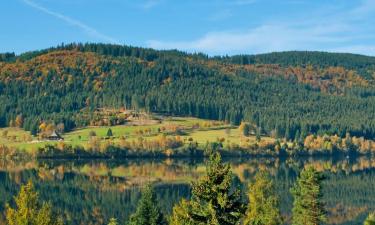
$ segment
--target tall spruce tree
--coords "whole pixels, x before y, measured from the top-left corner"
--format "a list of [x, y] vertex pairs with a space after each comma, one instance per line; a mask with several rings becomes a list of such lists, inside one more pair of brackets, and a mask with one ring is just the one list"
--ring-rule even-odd
[[207, 175], [202, 178], [198, 181], [192, 183], [192, 197], [190, 201], [182, 200], [179, 205], [175, 206], [170, 220], [170, 224], [175, 225], [185, 224], [190, 225], [201, 225], [205, 224], [216, 225], [226, 225], [239, 224], [244, 212], [244, 206], [241, 200], [239, 188], [235, 187], [233, 183], [233, 175], [230, 166], [222, 163], [220, 153], [214, 153], [210, 156], [210, 160], [206, 168]]
[[244, 221], [244, 225], [282, 225], [282, 220], [279, 209], [279, 201], [277, 196], [275, 193], [273, 182], [270, 180], [269, 176], [266, 172], [260, 171], [255, 177], [255, 182], [249, 185], [249, 190], [248, 194], [249, 202]]
[[147, 185], [142, 191], [142, 195], [140, 200], [139, 201], [138, 206], [136, 211], [130, 218], [130, 225], [162, 225], [166, 224], [166, 222], [163, 215], [158, 206], [157, 202], [157, 198], [155, 193], [151, 185]]
[[113, 135], [113, 133], [110, 127], [107, 131], [106, 137], [107, 136], [108, 137], [112, 137]]
[[291, 190], [294, 200], [292, 212], [292, 225], [318, 225], [323, 223], [326, 220], [324, 204], [322, 202], [322, 192], [321, 183], [324, 177], [311, 166], [303, 169], [301, 173], [294, 186]]

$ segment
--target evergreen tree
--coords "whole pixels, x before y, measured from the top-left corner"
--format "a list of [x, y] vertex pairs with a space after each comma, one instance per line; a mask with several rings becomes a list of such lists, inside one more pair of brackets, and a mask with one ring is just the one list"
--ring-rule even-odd
[[159, 208], [157, 205], [157, 200], [156, 195], [151, 185], [147, 185], [142, 191], [142, 195], [140, 200], [139, 201], [138, 206], [136, 211], [130, 218], [130, 225], [161, 225], [166, 224], [164, 217]]
[[294, 186], [292, 187], [291, 192], [294, 198], [293, 208], [292, 223], [294, 225], [318, 225], [323, 223], [326, 219], [324, 206], [321, 199], [322, 199], [321, 183], [323, 179], [322, 175], [311, 166], [302, 170], [302, 171]]
[[282, 220], [279, 209], [279, 202], [278, 198], [275, 193], [274, 188], [273, 182], [270, 180], [269, 175], [264, 172], [259, 172], [255, 177], [254, 183], [249, 185], [249, 193], [248, 191], [249, 205], [245, 216], [244, 225], [282, 225]]
[[107, 137], [112, 137], [113, 135], [113, 133], [110, 127], [107, 132]]
[[214, 153], [210, 156], [210, 160], [206, 168], [207, 175], [202, 178], [198, 181], [192, 183], [192, 197], [190, 201], [182, 200], [179, 205], [174, 207], [172, 216], [170, 221], [172, 225], [185, 224], [204, 224], [217, 225], [225, 224], [229, 225], [234, 224], [238, 224], [242, 216], [243, 216], [244, 208], [240, 198], [240, 190], [233, 185], [233, 175], [229, 165], [223, 164], [219, 153]]
[[56, 218], [52, 213], [51, 205], [48, 203], [40, 203], [38, 193], [34, 189], [33, 185], [30, 180], [26, 185], [22, 186], [18, 196], [14, 197], [16, 208], [11, 208], [9, 204], [6, 207], [6, 219], [8, 225], [63, 225], [61, 218]]
[[195, 215], [195, 211], [193, 211], [198, 209], [196, 208], [199, 208], [199, 202], [189, 201], [185, 199], [182, 199], [179, 204], [174, 206], [173, 209], [172, 215], [169, 219], [169, 225], [182, 225], [180, 224], [189, 225], [202, 225], [207, 224], [201, 221], [201, 216], [197, 216]]
[[373, 213], [369, 214], [369, 215], [366, 220], [365, 219], [364, 225], [375, 225], [375, 213]]

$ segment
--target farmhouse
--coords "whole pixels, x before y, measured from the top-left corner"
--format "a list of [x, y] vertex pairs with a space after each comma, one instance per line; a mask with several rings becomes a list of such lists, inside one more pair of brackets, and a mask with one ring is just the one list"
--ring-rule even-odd
[[59, 141], [64, 140], [63, 137], [54, 130], [50, 135], [45, 138], [48, 140], [55, 141]]

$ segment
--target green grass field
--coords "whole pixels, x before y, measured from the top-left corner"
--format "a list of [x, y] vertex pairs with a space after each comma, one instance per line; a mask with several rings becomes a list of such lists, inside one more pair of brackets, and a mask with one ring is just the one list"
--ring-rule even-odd
[[[113, 136], [110, 141], [115, 144], [119, 142], [121, 137], [125, 137], [127, 141], [136, 140], [141, 137], [148, 140], [152, 140], [160, 135], [158, 129], [168, 137], [177, 136], [176, 134], [169, 131], [177, 126], [182, 132], [179, 136], [183, 139], [192, 139], [202, 145], [208, 142], [216, 141], [219, 139], [225, 139], [224, 143], [240, 144], [246, 141], [249, 142], [255, 142], [255, 136], [246, 137], [244, 138], [237, 127], [230, 126], [218, 121], [213, 121], [187, 117], [171, 117], [162, 119], [160, 123], [151, 125], [123, 125], [107, 127], [89, 127], [78, 129], [62, 135], [64, 139], [64, 143], [73, 145], [87, 147], [89, 139], [90, 132], [95, 132], [96, 136], [104, 141], [107, 135], [108, 128], [112, 129]], [[30, 133], [18, 128], [4, 128], [0, 130], [0, 145], [4, 145], [26, 150], [27, 151], [32, 151], [47, 144], [58, 143], [58, 141], [52, 141], [38, 140], [38, 138], [30, 135]], [[262, 136], [262, 140], [271, 141], [274, 139]], [[142, 134], [138, 131], [145, 131], [145, 130], [149, 131]]]

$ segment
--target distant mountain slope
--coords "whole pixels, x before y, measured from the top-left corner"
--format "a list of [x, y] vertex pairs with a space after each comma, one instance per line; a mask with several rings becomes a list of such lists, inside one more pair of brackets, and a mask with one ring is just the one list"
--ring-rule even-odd
[[225, 120], [237, 124], [242, 120], [250, 121], [260, 127], [265, 132], [290, 139], [311, 133], [336, 133], [342, 136], [349, 132], [353, 135], [375, 138], [375, 113], [374, 58], [356, 55], [314, 52], [290, 52], [248, 56], [218, 57], [210, 58], [201, 54], [188, 54], [176, 51], [162, 51], [124, 46], [97, 44], [77, 45], [73, 44], [44, 50], [26, 53], [19, 56], [3, 53], [0, 64], [0, 124], [4, 126], [16, 124], [16, 117], [23, 127], [36, 133], [39, 125], [42, 121], [58, 123], [63, 122], [66, 129], [88, 125], [90, 118], [80, 116], [83, 109], [90, 112], [99, 107], [130, 107], [178, 115], [186, 115], [204, 118]]

